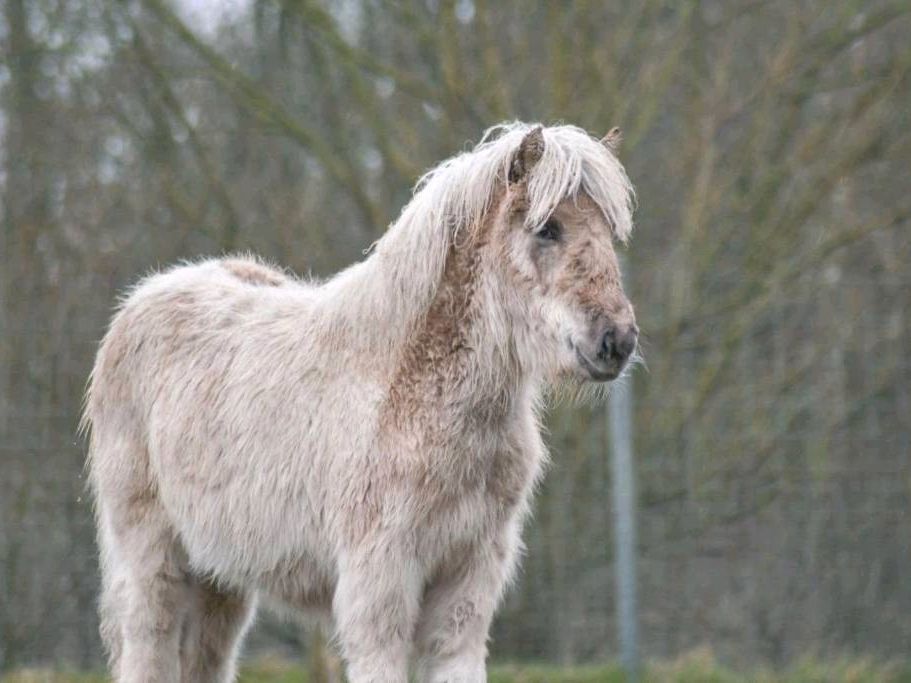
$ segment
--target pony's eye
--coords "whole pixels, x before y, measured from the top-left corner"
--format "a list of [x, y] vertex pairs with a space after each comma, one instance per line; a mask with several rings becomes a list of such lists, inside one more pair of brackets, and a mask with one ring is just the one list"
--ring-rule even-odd
[[535, 234], [539, 238], [546, 241], [558, 241], [562, 232], [562, 228], [559, 222], [551, 217]]

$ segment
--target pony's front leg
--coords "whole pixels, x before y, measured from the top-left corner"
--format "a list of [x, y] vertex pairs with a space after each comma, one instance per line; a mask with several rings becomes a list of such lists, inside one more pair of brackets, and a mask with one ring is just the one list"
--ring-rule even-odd
[[407, 670], [421, 589], [416, 563], [391, 544], [384, 548], [355, 553], [343, 558], [333, 603], [333, 610], [349, 683], [407, 683], [408, 675]]
[[478, 544], [464, 557], [463, 561], [426, 590], [415, 636], [417, 651], [418, 682], [423, 683], [485, 683], [486, 677], [487, 636], [494, 612], [504, 588], [512, 574], [519, 544], [517, 522], [513, 522], [496, 538]]

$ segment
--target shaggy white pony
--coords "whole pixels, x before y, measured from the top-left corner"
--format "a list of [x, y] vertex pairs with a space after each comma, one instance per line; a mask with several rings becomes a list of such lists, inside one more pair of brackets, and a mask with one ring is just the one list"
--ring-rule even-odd
[[530, 495], [546, 457], [536, 418], [538, 397], [553, 382], [607, 381], [618, 376], [637, 343], [633, 309], [623, 293], [613, 240], [626, 241], [631, 229], [632, 188], [612, 149], [612, 137], [599, 141], [574, 126], [544, 127], [513, 123], [493, 128], [475, 149], [444, 162], [419, 181], [413, 198], [368, 258], [324, 282], [303, 282], [249, 258], [228, 258], [181, 266], [143, 280], [127, 295], [101, 345], [88, 390], [85, 425], [91, 429], [89, 464], [96, 502], [103, 575], [102, 631], [117, 682], [226, 681], [234, 677], [237, 650], [258, 598], [331, 617], [352, 683], [406, 683], [411, 662], [421, 682], [484, 682], [487, 634], [494, 610], [515, 568]]

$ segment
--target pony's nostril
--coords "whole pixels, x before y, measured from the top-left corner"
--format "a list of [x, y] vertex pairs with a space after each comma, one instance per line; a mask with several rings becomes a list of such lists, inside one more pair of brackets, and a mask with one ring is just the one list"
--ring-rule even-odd
[[617, 355], [625, 359], [631, 355], [635, 349], [638, 335], [637, 330], [633, 327], [632, 327], [622, 335], [621, 335], [616, 344]]
[[616, 330], [614, 326], [610, 325], [604, 332], [598, 354], [600, 358], [605, 359], [609, 358], [614, 354]]
[[619, 329], [613, 325], [609, 325], [603, 335], [601, 344], [598, 356], [603, 360], [614, 360], [622, 362], [626, 360], [633, 352], [636, 346], [638, 335], [638, 330], [633, 324], [624, 329]]

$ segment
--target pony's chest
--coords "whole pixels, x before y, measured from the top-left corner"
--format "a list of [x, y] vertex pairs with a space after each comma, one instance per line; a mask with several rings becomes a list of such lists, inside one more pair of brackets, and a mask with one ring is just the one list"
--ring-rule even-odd
[[432, 573], [441, 567], [458, 565], [461, 554], [498, 537], [502, 530], [524, 509], [541, 466], [534, 451], [524, 451], [501, 447], [487, 452], [458, 452], [460, 466], [446, 471], [438, 469], [423, 477], [415, 491], [419, 501], [416, 511], [415, 530], [420, 555]]
[[474, 510], [480, 515], [499, 513], [508, 514], [528, 496], [539, 473], [543, 454], [541, 450], [507, 432], [467, 435], [460, 439], [447, 444], [435, 452], [428, 452], [421, 468], [417, 491], [426, 503], [426, 507], [440, 517], [450, 514], [471, 516]]
[[385, 449], [400, 466], [412, 512], [419, 527], [443, 524], [458, 535], [477, 532], [479, 528], [511, 515], [528, 497], [541, 470], [545, 452], [528, 398], [505, 387], [478, 387], [469, 400], [463, 396], [441, 395], [432, 403], [437, 410], [428, 410], [429, 403], [383, 434]]

